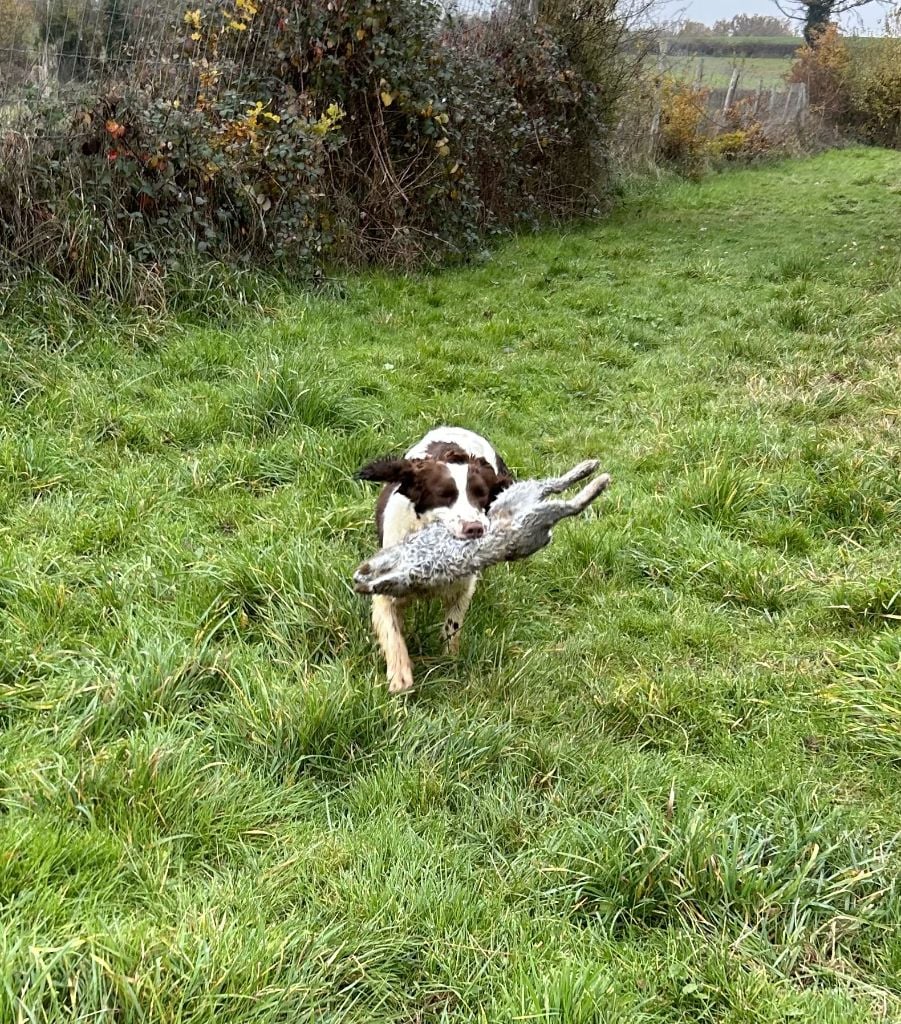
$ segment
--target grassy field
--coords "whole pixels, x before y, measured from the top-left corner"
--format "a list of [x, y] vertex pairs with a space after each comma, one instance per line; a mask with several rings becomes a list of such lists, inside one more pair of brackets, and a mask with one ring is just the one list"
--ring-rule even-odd
[[[852, 150], [636, 195], [602, 225], [513, 240], [472, 268], [412, 278], [373, 274], [347, 280], [341, 296], [284, 295], [276, 311], [226, 330], [190, 327], [153, 339], [117, 330], [49, 352], [6, 322], [0, 424], [0, 1021], [173, 1024], [428, 1022], [864, 1022], [901, 1020], [901, 683], [901, 261], [901, 154]], [[615, 478], [600, 515], [561, 526], [552, 547], [528, 562], [492, 571], [476, 598], [456, 663], [441, 656], [437, 617], [420, 610], [412, 643], [420, 685], [412, 698], [388, 700], [363, 601], [349, 591], [349, 572], [372, 548], [372, 492], [351, 479], [363, 459], [399, 449], [444, 419], [485, 431], [520, 474], [543, 474], [597, 453]]]
[[762, 80], [764, 88], [784, 87], [785, 79], [793, 64], [793, 58], [765, 57], [675, 55], [665, 58], [666, 69], [672, 74], [690, 82], [697, 82], [699, 74], [702, 86], [713, 89], [729, 87], [733, 71], [737, 68], [741, 75], [739, 86], [743, 89], [756, 89]]
[[[739, 88], [743, 90], [757, 89], [762, 81], [764, 89], [786, 88], [786, 78], [796, 60], [796, 51], [803, 45], [800, 37], [794, 40], [787, 37], [781, 40], [768, 40], [790, 45], [792, 49], [783, 56], [757, 55], [724, 52], [717, 54], [687, 53], [670, 53], [662, 59], [665, 69], [670, 73], [689, 82], [698, 82], [710, 89], [724, 89], [729, 86], [733, 72], [737, 68], [740, 73]], [[847, 36], [845, 41], [853, 58], [863, 51], [880, 45], [882, 41], [879, 37]], [[768, 41], [748, 39], [742, 45]], [[728, 46], [730, 40], [722, 39], [723, 46]]]

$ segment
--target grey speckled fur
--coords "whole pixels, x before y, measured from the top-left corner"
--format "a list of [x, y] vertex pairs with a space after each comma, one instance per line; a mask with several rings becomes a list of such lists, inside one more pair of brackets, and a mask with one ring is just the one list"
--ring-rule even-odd
[[551, 539], [551, 530], [560, 520], [581, 513], [607, 488], [610, 478], [606, 473], [594, 479], [570, 500], [548, 500], [548, 496], [561, 493], [577, 482], [591, 475], [599, 465], [595, 459], [580, 464], [563, 477], [517, 482], [502, 493], [489, 510], [489, 529], [481, 538], [466, 540], [456, 538], [442, 525], [434, 524], [412, 534], [401, 543], [380, 550], [357, 569], [353, 576], [356, 592], [401, 597], [430, 592], [447, 586], [463, 577], [470, 576], [493, 564], [525, 558], [547, 545]]

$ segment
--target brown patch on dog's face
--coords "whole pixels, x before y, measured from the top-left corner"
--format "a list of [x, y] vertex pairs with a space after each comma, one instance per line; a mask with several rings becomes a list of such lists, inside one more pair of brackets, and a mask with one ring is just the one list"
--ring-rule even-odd
[[470, 503], [475, 507], [486, 512], [493, 502], [503, 490], [512, 485], [513, 481], [508, 473], [498, 473], [485, 459], [469, 459], [469, 469], [467, 481], [467, 493]]
[[417, 515], [421, 516], [436, 508], [452, 506], [460, 496], [456, 482], [444, 463], [431, 459], [382, 459], [368, 465], [358, 472], [359, 479], [395, 484], [394, 492], [399, 493], [410, 500]]
[[504, 463], [499, 459], [497, 472], [486, 459], [470, 455], [460, 446], [452, 442], [435, 441], [429, 444], [426, 450], [429, 458], [441, 460], [453, 465], [468, 463], [469, 468], [466, 488], [469, 501], [472, 506], [482, 511], [486, 511], [499, 494], [513, 483], [513, 479]]
[[459, 490], [456, 482], [444, 463], [430, 459], [425, 460], [413, 460], [415, 467], [411, 479], [407, 485], [402, 484], [399, 491], [413, 503], [416, 514], [421, 516], [434, 509], [453, 506], [459, 497]]
[[453, 442], [437, 441], [433, 441], [426, 448], [427, 458], [449, 463], [458, 464], [469, 462], [472, 458], [461, 446]]

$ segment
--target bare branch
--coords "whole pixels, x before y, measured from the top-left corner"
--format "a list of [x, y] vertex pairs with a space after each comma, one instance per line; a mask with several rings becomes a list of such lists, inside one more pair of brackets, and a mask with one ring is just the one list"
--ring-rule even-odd
[[805, 20], [805, 15], [798, 12], [794, 12], [786, 7], [780, 0], [773, 0], [775, 5], [782, 15], [791, 20], [802, 22]]
[[874, 3], [883, 8], [890, 4], [892, 0], [773, 0], [776, 7], [784, 16], [794, 21], [804, 23], [803, 33], [806, 44], [812, 45], [816, 39], [835, 18]]
[[837, 3], [833, 9], [833, 14], [842, 14], [861, 7], [873, 2], [875, 2], [880, 6], [886, 6], [888, 0], [844, 0], [844, 2]]
[[[807, 11], [815, 4], [816, 0], [773, 0], [774, 6], [787, 18], [801, 22], [807, 20]], [[882, 7], [890, 7], [892, 0], [834, 0], [829, 6], [830, 10], [829, 17], [840, 15], [870, 4], [875, 3]], [[818, 4], [818, 6], [827, 6], [827, 4]]]

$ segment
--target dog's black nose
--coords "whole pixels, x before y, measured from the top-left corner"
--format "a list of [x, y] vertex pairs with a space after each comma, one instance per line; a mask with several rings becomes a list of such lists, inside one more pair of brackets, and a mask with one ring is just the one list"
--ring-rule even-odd
[[473, 522], [466, 522], [462, 524], [462, 536], [466, 539], [474, 539], [484, 536], [485, 529], [482, 523], [475, 521]]

